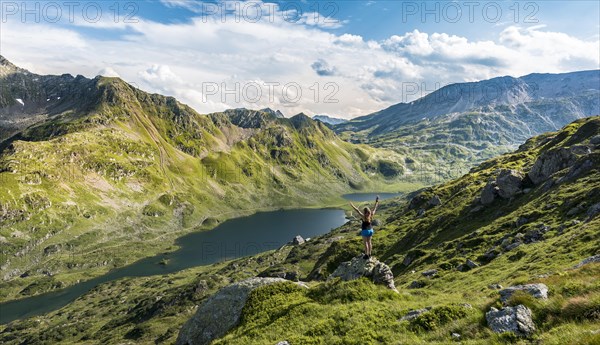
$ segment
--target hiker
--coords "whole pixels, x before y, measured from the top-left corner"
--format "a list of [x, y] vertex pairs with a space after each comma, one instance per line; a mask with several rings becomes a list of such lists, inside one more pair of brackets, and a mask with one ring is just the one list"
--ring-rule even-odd
[[369, 259], [371, 256], [372, 245], [371, 241], [374, 231], [372, 225], [372, 221], [376, 211], [379, 204], [379, 196], [376, 196], [375, 204], [372, 210], [367, 207], [364, 208], [362, 212], [351, 202], [350, 203], [351, 206], [361, 217], [362, 222], [360, 235], [362, 236], [365, 248], [365, 251], [363, 257], [365, 259]]

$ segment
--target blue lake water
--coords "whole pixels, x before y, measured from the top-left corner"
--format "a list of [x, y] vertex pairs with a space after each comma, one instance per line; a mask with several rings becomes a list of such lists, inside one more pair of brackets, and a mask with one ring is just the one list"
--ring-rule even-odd
[[[295, 210], [283, 210], [257, 213], [253, 215], [228, 220], [209, 231], [196, 232], [180, 237], [176, 242], [180, 249], [174, 252], [146, 258], [124, 267], [113, 270], [102, 276], [59, 290], [36, 296], [0, 304], [0, 325], [14, 320], [50, 312], [61, 308], [100, 284], [124, 277], [137, 277], [167, 274], [193, 267], [251, 255], [277, 248], [290, 241], [297, 235], [307, 238], [324, 234], [346, 223], [344, 211], [339, 209], [297, 209]], [[160, 264], [165, 259], [167, 264]]]

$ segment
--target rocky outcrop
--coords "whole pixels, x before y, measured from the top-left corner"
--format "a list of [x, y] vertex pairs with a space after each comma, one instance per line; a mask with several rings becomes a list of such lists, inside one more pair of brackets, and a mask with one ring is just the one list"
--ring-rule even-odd
[[575, 268], [579, 268], [587, 264], [592, 263], [600, 263], [600, 254], [599, 254], [587, 258], [583, 260], [578, 264], [573, 267]]
[[302, 236], [298, 235], [297, 236], [296, 235], [292, 241], [292, 244], [295, 245], [300, 245], [305, 243], [305, 239]]
[[504, 302], [508, 301], [513, 294], [518, 291], [522, 291], [527, 293], [531, 295], [535, 298], [542, 299], [548, 299], [548, 287], [544, 284], [528, 284], [524, 285], [511, 286], [507, 288], [500, 291], [501, 301]]
[[435, 195], [433, 196], [432, 196], [428, 202], [428, 205], [433, 207], [438, 206], [442, 204], [442, 202], [439, 196]]
[[457, 265], [457, 270], [463, 272], [468, 271], [475, 268], [479, 266], [478, 264], [473, 261], [469, 259], [467, 259], [465, 263], [458, 266]]
[[492, 203], [498, 197], [505, 199], [509, 199], [522, 192], [522, 188], [524, 176], [520, 171], [509, 169], [502, 169], [494, 180], [490, 180], [483, 189], [479, 199], [482, 205], [488, 205]]
[[501, 198], [508, 199], [520, 192], [522, 187], [523, 177], [522, 173], [516, 170], [509, 169], [507, 170], [502, 170], [496, 179], [496, 184], [498, 188], [498, 194]]
[[497, 333], [512, 332], [519, 336], [527, 336], [531, 334], [535, 331], [535, 326], [532, 319], [532, 314], [530, 309], [522, 305], [518, 305], [514, 307], [505, 307], [500, 310], [492, 307], [486, 314], [487, 323], [491, 330]]
[[539, 184], [549, 179], [551, 175], [574, 164], [578, 156], [571, 150], [573, 149], [563, 148], [547, 151], [540, 155], [527, 175], [535, 185]]
[[240, 319], [243, 308], [250, 293], [256, 288], [267, 285], [287, 281], [279, 278], [252, 278], [228, 286], [220, 290], [215, 294], [207, 299], [199, 308], [194, 316], [184, 324], [178, 336], [176, 344], [181, 345], [205, 345], [226, 334], [229, 330], [237, 325]]
[[335, 278], [339, 278], [345, 281], [354, 280], [363, 277], [370, 278], [376, 284], [384, 285], [390, 289], [397, 291], [395, 286], [393, 274], [389, 266], [372, 257], [368, 259], [365, 259], [361, 256], [352, 258], [351, 261], [341, 263], [336, 269], [328, 278], [329, 281]]
[[483, 189], [481, 193], [480, 200], [480, 201], [483, 205], [487, 205], [491, 204], [495, 200], [497, 191], [497, 187], [495, 182], [493, 181], [489, 181]]

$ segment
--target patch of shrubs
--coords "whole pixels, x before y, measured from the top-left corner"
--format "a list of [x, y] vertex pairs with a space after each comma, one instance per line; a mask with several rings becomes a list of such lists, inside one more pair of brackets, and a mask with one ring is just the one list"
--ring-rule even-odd
[[450, 322], [467, 316], [467, 309], [462, 306], [450, 305], [448, 306], [444, 306], [436, 307], [418, 316], [418, 317], [411, 321], [411, 327], [415, 330], [430, 331], [438, 329], [441, 326]]

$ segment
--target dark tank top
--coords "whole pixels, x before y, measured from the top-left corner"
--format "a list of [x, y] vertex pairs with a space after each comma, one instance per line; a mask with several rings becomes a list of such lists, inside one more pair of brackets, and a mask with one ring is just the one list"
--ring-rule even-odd
[[370, 221], [366, 221], [363, 219], [361, 227], [362, 230], [367, 230], [372, 228], [371, 222]]

